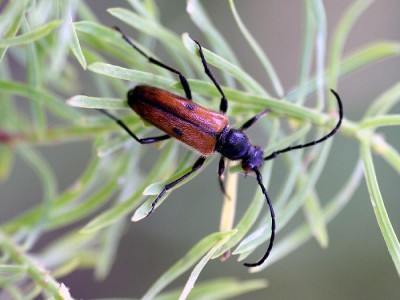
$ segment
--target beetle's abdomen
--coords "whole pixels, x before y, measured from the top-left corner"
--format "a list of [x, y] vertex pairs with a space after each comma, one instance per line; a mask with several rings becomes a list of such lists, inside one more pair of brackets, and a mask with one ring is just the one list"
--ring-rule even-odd
[[128, 92], [128, 104], [135, 112], [145, 120], [161, 130], [197, 151], [206, 156], [214, 154], [218, 136], [229, 123], [227, 117], [219, 113], [207, 109], [189, 100], [176, 95], [164, 90], [148, 86], [138, 86]]

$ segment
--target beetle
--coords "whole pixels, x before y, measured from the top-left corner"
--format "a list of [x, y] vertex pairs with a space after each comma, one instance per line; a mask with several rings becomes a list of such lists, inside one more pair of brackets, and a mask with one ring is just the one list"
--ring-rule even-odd
[[275, 215], [272, 202], [264, 185], [260, 169], [264, 162], [275, 158], [280, 154], [316, 145], [333, 136], [339, 129], [342, 123], [343, 115], [343, 105], [340, 97], [335, 91], [331, 90], [337, 101], [339, 117], [335, 127], [330, 132], [319, 139], [303, 144], [296, 145], [272, 152], [266, 157], [262, 148], [251, 143], [245, 132], [250, 127], [261, 117], [268, 113], [270, 109], [265, 109], [247, 121], [238, 129], [230, 128], [228, 119], [225, 114], [228, 108], [228, 101], [220, 85], [209, 68], [203, 52], [202, 47], [198, 41], [194, 40], [198, 47], [199, 55], [205, 72], [214, 84], [221, 96], [219, 111], [218, 113], [193, 102], [190, 86], [185, 76], [177, 70], [148, 55], [134, 44], [118, 27], [114, 27], [125, 41], [151, 63], [170, 71], [178, 76], [186, 97], [182, 97], [171, 93], [165, 90], [150, 86], [140, 85], [128, 91], [127, 98], [128, 104], [140, 117], [165, 133], [164, 135], [145, 138], [139, 138], [119, 119], [104, 109], [97, 109], [113, 120], [121, 127], [134, 139], [141, 144], [150, 144], [173, 138], [188, 146], [200, 154], [190, 171], [173, 181], [165, 185], [162, 190], [152, 203], [148, 216], [152, 213], [159, 199], [170, 189], [186, 178], [200, 169], [208, 157], [217, 152], [221, 154], [218, 169], [218, 177], [221, 190], [225, 194], [223, 176], [225, 169], [225, 159], [241, 162], [241, 167], [246, 174], [254, 173], [268, 205], [271, 218], [271, 232], [269, 244], [266, 253], [255, 263], [244, 263], [248, 267], [254, 267], [263, 264], [271, 252], [275, 238]]

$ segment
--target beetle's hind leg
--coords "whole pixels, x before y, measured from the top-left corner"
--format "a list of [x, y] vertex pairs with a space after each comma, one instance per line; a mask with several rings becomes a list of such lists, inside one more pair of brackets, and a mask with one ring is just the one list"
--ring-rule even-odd
[[163, 189], [154, 201], [153, 201], [151, 205], [151, 209], [148, 213], [147, 216], [149, 216], [154, 210], [158, 202], [167, 191], [172, 188], [186, 178], [195, 172], [199, 170], [204, 163], [206, 159], [205, 157], [201, 156], [201, 157], [197, 159], [197, 160], [192, 167], [192, 169], [187, 173], [177, 179], [166, 185], [165, 185]]
[[168, 135], [163, 135], [154, 137], [144, 138], [140, 138], [135, 135], [127, 126], [124, 122], [113, 115], [107, 111], [103, 109], [98, 109], [98, 111], [99, 111], [108, 117], [113, 120], [121, 127], [134, 139], [141, 144], [149, 144], [159, 142], [170, 138], [170, 136]]
[[138, 52], [143, 56], [148, 59], [149, 62], [154, 64], [167, 70], [178, 75], [180, 81], [184, 90], [186, 98], [189, 100], [192, 100], [191, 90], [188, 82], [185, 76], [179, 71], [150, 56], [148, 55], [136, 45], [133, 42], [130, 38], [123, 33], [119, 27], [112, 27], [119, 32], [124, 40]]

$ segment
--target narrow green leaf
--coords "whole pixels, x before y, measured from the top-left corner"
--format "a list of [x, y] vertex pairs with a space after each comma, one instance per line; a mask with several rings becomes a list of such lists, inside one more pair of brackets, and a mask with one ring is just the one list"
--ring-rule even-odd
[[145, 181], [136, 190], [136, 192], [123, 202], [117, 204], [97, 216], [82, 228], [80, 232], [85, 233], [92, 233], [101, 229], [115, 222], [120, 219], [129, 214], [134, 210], [142, 196], [143, 191], [148, 184], [153, 181], [159, 176], [163, 176], [166, 171], [170, 165], [169, 164], [176, 153], [176, 143], [168, 142], [166, 147], [165, 147], [156, 164], [158, 167], [153, 169], [151, 173], [147, 176]]
[[110, 14], [138, 30], [156, 38], [162, 42], [166, 49], [179, 65], [180, 71], [184, 73], [187, 76], [191, 77], [193, 73], [190, 66], [197, 67], [200, 72], [199, 65], [195, 61], [195, 57], [189, 54], [186, 50], [178, 36], [174, 33], [155, 21], [156, 20], [147, 19], [138, 15], [133, 12], [123, 8], [111, 8], [107, 10]]
[[[59, 236], [53, 238], [51, 242], [47, 244], [45, 248], [42, 251], [41, 256], [43, 260], [51, 258], [54, 264], [64, 263], [72, 259], [79, 258], [82, 266], [91, 264], [96, 258], [92, 252], [92, 257], [87, 256], [88, 250], [91, 249], [86, 247], [93, 243], [93, 238], [98, 238], [98, 236], [92, 235], [83, 235], [76, 231], [72, 231]], [[64, 253], [63, 255], [53, 256], [52, 257], [52, 253]], [[78, 250], [80, 252], [78, 256], [75, 255]]]
[[365, 115], [365, 118], [376, 116], [379, 116], [388, 113], [400, 100], [400, 83], [397, 83], [391, 87], [381, 94], [372, 104], [368, 109]]
[[[101, 49], [104, 53], [121, 61], [122, 61], [133, 68], [138, 68], [144, 63], [149, 67], [149, 63], [143, 58], [123, 40], [120, 33], [113, 28], [89, 21], [80, 21], [73, 24], [76, 32], [79, 33], [80, 41], [83, 41], [96, 49]], [[105, 61], [105, 58], [100, 55], [98, 51], [92, 51], [87, 48], [83, 48], [85, 55], [90, 62]], [[138, 45], [141, 49], [140, 45]]]
[[365, 174], [366, 181], [372, 204], [373, 209], [379, 226], [393, 261], [399, 275], [400, 277], [400, 244], [389, 218], [387, 213], [379, 187], [376, 174], [371, 151], [369, 144], [366, 142], [362, 142], [360, 151], [363, 162]]
[[330, 56], [329, 67], [330, 73], [329, 84], [331, 88], [335, 88], [340, 73], [340, 69], [345, 66], [340, 64], [341, 58], [345, 43], [350, 32], [354, 25], [358, 19], [362, 14], [375, 0], [358, 0], [353, 2], [349, 9], [347, 9], [344, 15], [340, 20], [339, 24], [335, 30], [332, 40], [332, 47], [330, 52]]
[[128, 214], [132, 211], [136, 204], [140, 199], [141, 195], [138, 193], [136, 193], [126, 201], [113, 206], [112, 208], [102, 213], [97, 216], [83, 227], [80, 232], [85, 234], [89, 234], [93, 233], [114, 223]]
[[98, 22], [98, 19], [92, 10], [89, 5], [82, 1], [78, 1], [77, 13], [80, 18], [80, 19], [89, 21], [94, 22]]
[[382, 155], [382, 156], [389, 165], [390, 166], [400, 174], [400, 153], [394, 147], [389, 144], [385, 143], [384, 140], [380, 140], [377, 144], [378, 145], [374, 145], [374, 150], [378, 153]]
[[120, 241], [122, 234], [123, 236], [125, 223], [121, 219], [121, 221], [115, 223], [108, 227], [104, 236], [101, 242], [102, 243], [102, 247], [98, 261], [95, 266], [95, 275], [96, 279], [100, 280], [104, 280], [110, 272], [116, 258], [118, 249], [118, 245], [120, 244]]
[[[284, 185], [281, 186], [279, 193], [274, 200], [275, 204], [274, 203], [274, 208], [279, 212], [289, 201], [291, 196], [294, 192], [295, 186], [297, 179], [297, 177], [302, 167], [302, 158], [304, 153], [304, 149], [292, 153], [288, 155], [283, 158], [285, 162], [286, 169], [286, 173]], [[299, 142], [305, 142], [302, 138]]]
[[[89, 164], [85, 171], [73, 186], [63, 192], [55, 201], [54, 207], [58, 209], [71, 202], [75, 199], [80, 195], [84, 194], [86, 187], [92, 183], [93, 183], [95, 176], [99, 170], [99, 161], [95, 156]], [[19, 216], [15, 218], [8, 223], [2, 226], [6, 232], [11, 232], [18, 231], [19, 228], [27, 226], [31, 227], [37, 222], [41, 215], [42, 207], [35, 207], [29, 211], [25, 212]]]
[[91, 97], [83, 95], [76, 95], [78, 96], [74, 96], [66, 101], [67, 104], [71, 106], [85, 108], [89, 108], [110, 109], [121, 109], [128, 108], [127, 100], [112, 98], [107, 98]]
[[223, 238], [212, 247], [204, 257], [200, 260], [191, 273], [189, 278], [185, 285], [185, 286], [179, 298], [181, 300], [183, 300], [187, 298], [191, 290], [193, 289], [194, 285], [198, 278], [201, 272], [210, 259], [211, 259], [216, 252], [216, 251], [220, 249], [222, 245], [226, 243], [231, 237], [232, 236], [237, 233], [237, 230], [232, 230], [229, 235], [228, 235]]
[[326, 51], [327, 29], [327, 23], [325, 10], [324, 5], [322, 0], [309, 0], [309, 6], [314, 17], [316, 24], [316, 41], [315, 39], [316, 47], [316, 80], [317, 102], [317, 108], [321, 110], [324, 108], [325, 103], [324, 88], [325, 83], [324, 77], [325, 55]]
[[143, 84], [147, 84], [166, 89], [171, 91], [171, 85], [177, 82], [176, 81], [157, 75], [145, 72], [125, 68], [104, 63], [95, 63], [88, 66], [88, 69], [93, 72], [111, 77], [135, 82]]
[[148, 300], [152, 299], [163, 289], [174, 280], [189, 269], [192, 266], [204, 255], [214, 246], [222, 240], [235, 234], [235, 231], [232, 231], [224, 233], [215, 233], [208, 236], [199, 241], [183, 258], [179, 260], [168, 270], [150, 287], [146, 293], [142, 298], [144, 300]]
[[328, 247], [328, 234], [326, 224], [321, 207], [321, 204], [315, 191], [313, 191], [306, 199], [303, 208], [309, 224], [312, 230], [313, 234], [315, 238], [318, 242], [321, 247], [324, 248]]
[[156, 37], [164, 41], [168, 41], [178, 50], [182, 50], [180, 41], [178, 37], [171, 31], [162, 26], [153, 20], [142, 17], [133, 12], [128, 10], [124, 8], [111, 8], [107, 10], [110, 14], [131, 26], [135, 27], [139, 30], [141, 30], [149, 35]]
[[233, 0], [229, 0], [230, 7], [235, 20], [240, 30], [254, 52], [268, 75], [275, 89], [275, 93], [276, 93], [278, 97], [283, 97], [284, 93], [283, 87], [272, 64], [267, 56], [253, 37], [250, 32], [249, 32], [240, 18], [235, 6]]
[[[15, 1], [9, 2], [9, 6], [3, 12], [0, 19], [0, 35], [3, 39], [6, 38], [11, 38], [15, 36], [21, 26], [23, 19], [26, 7], [28, 0], [24, 0], [22, 1]], [[7, 47], [0, 49], [0, 63], [6, 53]], [[1, 32], [3, 28], [7, 28], [6, 32]]]
[[121, 43], [121, 37], [119, 33], [115, 30], [114, 29], [91, 21], [78, 21], [73, 24], [76, 31], [86, 33], [95, 36], [101, 36], [101, 39], [106, 39], [104, 40], [110, 41], [114, 44], [117, 45]]
[[315, 31], [315, 24], [314, 20], [310, 6], [310, 1], [306, 1], [303, 9], [304, 13], [304, 28], [303, 33], [301, 57], [300, 61], [299, 82], [299, 93], [297, 101], [299, 104], [303, 104], [305, 101], [306, 89], [306, 85], [309, 80], [312, 64], [313, 51]]
[[34, 260], [31, 256], [27, 255], [21, 251], [21, 247], [16, 244], [9, 236], [5, 235], [3, 231], [0, 231], [0, 245], [3, 250], [17, 263], [26, 267], [27, 268], [27, 272], [33, 281], [37, 285], [46, 291], [49, 295], [55, 299], [61, 299], [59, 292], [60, 290], [60, 282], [57, 282], [52, 276], [48, 276], [46, 271], [44, 272], [43, 266], [39, 266], [36, 260]]
[[82, 51], [78, 37], [76, 31], [74, 24], [71, 22], [70, 26], [71, 26], [72, 37], [70, 43], [70, 47], [77, 60], [78, 60], [80, 64], [84, 70], [87, 68], [87, 63]]
[[126, 145], [128, 141], [132, 141], [132, 138], [129, 136], [122, 135], [111, 139], [107, 143], [107, 144], [102, 145], [97, 148], [97, 153], [98, 157], [105, 157], [110, 155], [121, 149]]
[[[39, 53], [37, 45], [33, 43], [27, 44], [27, 65], [28, 79], [29, 85], [35, 88], [40, 89], [43, 84], [45, 73], [40, 63], [41, 57], [39, 57]], [[43, 103], [34, 100], [36, 99], [29, 98], [29, 103], [31, 107], [31, 111], [33, 123], [33, 128], [36, 134], [41, 137], [44, 135], [47, 125], [47, 119]], [[29, 26], [25, 20], [22, 24], [23, 31], [30, 31]]]
[[284, 227], [290, 220], [298, 210], [303, 204], [306, 198], [312, 191], [314, 187], [319, 179], [322, 172], [327, 161], [329, 153], [331, 148], [332, 140], [329, 140], [323, 143], [325, 144], [319, 146], [318, 157], [313, 162], [312, 166], [308, 172], [308, 177], [305, 170], [301, 169], [300, 173], [299, 173], [297, 178], [298, 182], [298, 189], [296, 194], [291, 197], [291, 201], [286, 205], [284, 211], [281, 213], [282, 217], [277, 219], [277, 223], [278, 223], [280, 227]]
[[0, 36], [4, 37], [8, 37], [11, 33], [9, 32], [16, 31], [15, 25], [17, 25], [12, 21], [17, 21], [21, 22], [21, 17], [25, 12], [28, 0], [23, 0], [21, 1], [14, 1], [6, 3], [2, 6], [1, 16], [0, 21]]
[[191, 19], [196, 25], [199, 30], [205, 35], [209, 43], [213, 48], [213, 52], [225, 58], [229, 61], [237, 66], [240, 64], [237, 59], [234, 53], [222, 34], [218, 30], [212, 22], [208, 16], [201, 3], [199, 0], [187, 0], [186, 10], [189, 15]]
[[[48, 223], [48, 227], [52, 229], [59, 228], [76, 222], [91, 214], [96, 211], [99, 207], [103, 205], [106, 200], [113, 194], [115, 190], [118, 186], [116, 181], [109, 181], [96, 191], [93, 195], [89, 195], [85, 197], [84, 201], [77, 203], [71, 207], [58, 205], [59, 209], [51, 211], [50, 219]], [[116, 176], [119, 174], [115, 174]]]
[[[355, 51], [346, 57], [341, 61], [340, 74], [339, 73], [340, 78], [344, 77], [357, 71], [381, 60], [399, 56], [400, 54], [400, 43], [392, 42], [378, 42], [373, 44], [365, 46]], [[306, 95], [311, 93], [315, 91], [316, 87], [316, 82], [314, 78], [306, 85]], [[299, 88], [295, 88], [287, 94], [286, 99], [292, 101], [298, 98]], [[328, 78], [330, 73], [328, 71], [325, 73], [325, 77]]]
[[143, 16], [150, 19], [157, 20], [159, 19], [159, 11], [157, 6], [154, 2], [153, 0], [147, 0], [143, 1], [135, 0], [128, 0], [128, 1], [131, 5], [137, 11]]
[[4, 93], [9, 93], [15, 96], [17, 95], [21, 96], [28, 97], [34, 100], [45, 104], [48, 108], [61, 117], [70, 120], [76, 120], [77, 117], [79, 117], [79, 112], [69, 107], [65, 106], [64, 102], [60, 99], [43, 90], [28, 86], [22, 83], [16, 82], [14, 81], [0, 80], [0, 91]]
[[[62, 73], [67, 66], [67, 61], [69, 54], [69, 50], [72, 46], [76, 46], [77, 39], [74, 44], [73, 38], [74, 34], [73, 20], [72, 16], [75, 15], [77, 4], [80, 1], [74, 0], [68, 1], [63, 1], [59, 3], [59, 7], [61, 18], [62, 23], [60, 27], [57, 31], [57, 43], [53, 44], [51, 52], [52, 54], [50, 57], [51, 60], [49, 68], [49, 73], [52, 77]], [[77, 51], [77, 48], [73, 49]]]
[[380, 60], [398, 56], [400, 55], [400, 43], [394, 42], [378, 42], [373, 44], [365, 46], [358, 50], [353, 52], [342, 61], [341, 69], [340, 73], [340, 77], [343, 77], [352, 73], [360, 69], [368, 66]]
[[44, 229], [45, 225], [49, 219], [50, 213], [54, 206], [54, 201], [56, 197], [58, 188], [57, 183], [55, 179], [56, 177], [52, 169], [45, 159], [41, 156], [39, 152], [27, 145], [18, 145], [17, 149], [19, 154], [26, 162], [38, 176], [41, 182], [42, 188], [42, 202], [41, 204], [42, 208], [41, 212], [41, 216], [37, 224], [30, 228], [31, 232], [28, 238], [25, 242], [25, 246], [29, 248], [35, 243]]
[[[216, 279], [198, 283], [193, 289], [190, 296], [190, 299], [197, 300], [211, 299], [216, 300], [232, 299], [232, 298], [255, 290], [262, 289], [268, 286], [267, 280], [257, 279], [250, 280], [244, 281], [240, 281], [236, 279], [232, 278], [219, 278]], [[163, 293], [159, 295], [154, 298], [156, 300], [177, 300], [181, 292], [181, 289], [177, 289], [170, 292]]]
[[50, 33], [61, 24], [61, 22], [57, 20], [48, 23], [27, 33], [14, 37], [1, 39], [0, 42], [0, 48], [3, 48], [15, 46], [26, 44], [36, 41], [44, 37]]
[[81, 266], [82, 268], [82, 263], [80, 259], [76, 257], [77, 258], [72, 258], [72, 259], [68, 261], [56, 268], [57, 269], [52, 270], [52, 275], [57, 278], [62, 277], [64, 277], [79, 269]]
[[[197, 300], [211, 299], [216, 300], [233, 299], [233, 298], [249, 292], [264, 288], [268, 286], [268, 284], [266, 280], [257, 279], [244, 281], [240, 281], [236, 279], [232, 278], [219, 278], [216, 279], [198, 283], [191, 292], [190, 299]], [[157, 300], [176, 300], [179, 296], [181, 292], [180, 290], [176, 290], [169, 292], [160, 294], [153, 299]]]

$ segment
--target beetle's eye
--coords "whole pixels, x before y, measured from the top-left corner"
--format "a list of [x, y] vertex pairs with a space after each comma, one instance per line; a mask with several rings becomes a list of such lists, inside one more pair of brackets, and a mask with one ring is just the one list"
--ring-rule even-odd
[[131, 99], [134, 95], [134, 90], [132, 89], [128, 91], [127, 95], [128, 99]]

